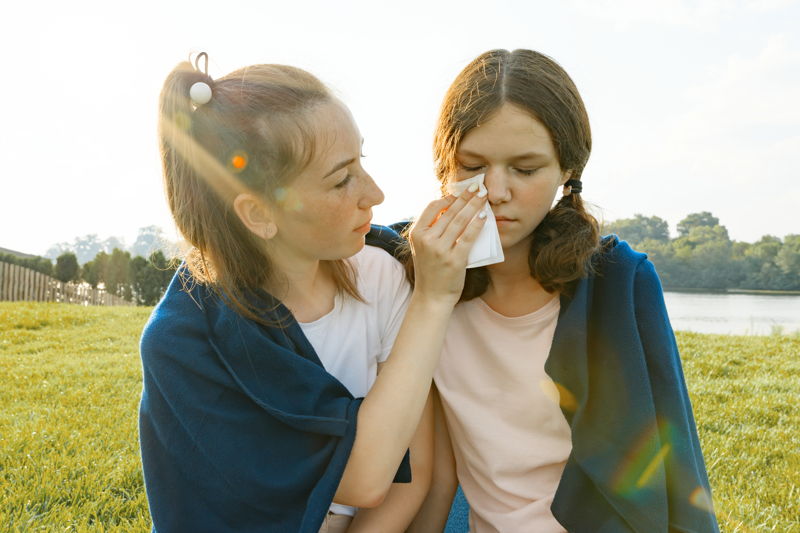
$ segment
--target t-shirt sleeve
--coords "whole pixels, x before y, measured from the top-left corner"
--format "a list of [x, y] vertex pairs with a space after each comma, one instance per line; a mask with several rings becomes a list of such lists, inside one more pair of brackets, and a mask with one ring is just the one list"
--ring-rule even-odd
[[401, 264], [391, 257], [387, 257], [380, 286], [378, 299], [379, 315], [382, 321], [381, 328], [381, 349], [378, 359], [380, 363], [386, 361], [392, 349], [396, 337], [404, 318], [408, 306], [412, 291]]

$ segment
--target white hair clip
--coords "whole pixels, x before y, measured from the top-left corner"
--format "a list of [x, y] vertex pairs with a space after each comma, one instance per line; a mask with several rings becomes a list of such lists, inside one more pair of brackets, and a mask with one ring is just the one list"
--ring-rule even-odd
[[190, 88], [189, 95], [193, 103], [197, 106], [203, 105], [209, 102], [212, 96], [212, 91], [210, 87], [207, 83], [201, 81], [193, 84]]
[[[196, 107], [197, 106], [204, 105], [210, 101], [212, 97], [212, 91], [210, 87], [207, 83], [201, 81], [195, 83], [190, 87], [189, 94], [190, 98]], [[195, 70], [199, 72], [203, 72], [208, 77], [208, 55], [206, 52], [202, 52], [197, 55], [194, 62]], [[203, 71], [200, 68], [200, 63], [201, 59], [205, 62]]]

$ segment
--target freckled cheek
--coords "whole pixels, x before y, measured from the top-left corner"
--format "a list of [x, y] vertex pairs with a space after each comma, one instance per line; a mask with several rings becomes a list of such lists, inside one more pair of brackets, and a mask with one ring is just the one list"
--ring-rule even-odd
[[355, 223], [355, 219], [352, 215], [352, 210], [347, 208], [350, 202], [344, 201], [328, 201], [321, 204], [311, 205], [307, 205], [304, 209], [302, 215], [304, 221], [309, 227], [313, 227], [313, 233], [318, 236], [323, 236], [330, 235], [349, 230], [351, 225]]

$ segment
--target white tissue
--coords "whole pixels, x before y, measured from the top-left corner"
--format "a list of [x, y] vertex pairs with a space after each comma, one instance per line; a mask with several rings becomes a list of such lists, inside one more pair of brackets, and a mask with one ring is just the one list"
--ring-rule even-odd
[[[473, 268], [498, 263], [504, 261], [504, 256], [495, 217], [490, 206], [487, 201], [482, 210], [486, 215], [486, 221], [469, 254], [467, 268]], [[479, 184], [479, 194], [486, 194], [487, 190], [484, 185], [484, 174], [480, 174], [466, 180], [460, 181], [455, 181], [448, 183], [447, 189], [450, 194], [458, 195], [474, 183]]]

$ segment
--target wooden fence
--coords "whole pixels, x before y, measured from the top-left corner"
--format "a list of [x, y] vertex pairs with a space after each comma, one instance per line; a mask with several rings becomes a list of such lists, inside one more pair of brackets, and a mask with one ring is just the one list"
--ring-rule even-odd
[[65, 283], [46, 275], [28, 268], [0, 261], [0, 301], [33, 301], [71, 303], [85, 305], [135, 305], [120, 297], [107, 293], [103, 290], [93, 288], [85, 283]]

